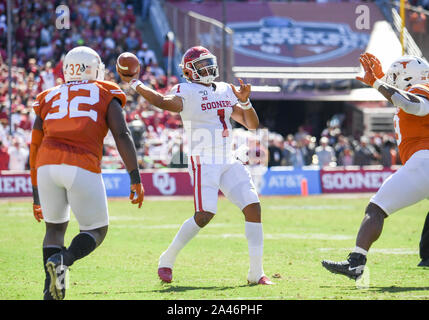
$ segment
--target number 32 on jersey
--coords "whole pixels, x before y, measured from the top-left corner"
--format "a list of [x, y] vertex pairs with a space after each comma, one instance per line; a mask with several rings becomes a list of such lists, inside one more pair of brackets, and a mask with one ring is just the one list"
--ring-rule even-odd
[[[84, 83], [70, 86], [66, 85], [63, 85], [49, 92], [44, 99], [47, 104], [51, 99], [59, 94], [59, 98], [53, 101], [51, 108], [59, 107], [57, 111], [48, 113], [44, 120], [55, 119], [63, 119], [68, 113], [70, 118], [83, 117], [90, 117], [95, 123], [97, 120], [97, 112], [94, 110], [84, 111], [86, 110], [79, 110], [79, 104], [94, 105], [99, 102], [100, 97], [99, 94], [99, 87], [93, 83]], [[69, 89], [72, 93], [81, 90], [89, 91], [89, 96], [83, 96], [77, 95], [69, 101]]]

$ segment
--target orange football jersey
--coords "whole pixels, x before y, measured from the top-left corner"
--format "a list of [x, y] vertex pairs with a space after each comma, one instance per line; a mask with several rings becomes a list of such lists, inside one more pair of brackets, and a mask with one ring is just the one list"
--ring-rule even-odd
[[43, 121], [44, 138], [37, 154], [36, 168], [49, 164], [66, 164], [80, 167], [95, 173], [101, 173], [101, 165], [103, 142], [108, 131], [108, 127], [106, 118], [108, 106], [113, 98], [118, 98], [123, 108], [126, 102], [126, 96], [116, 83], [105, 81], [85, 81], [71, 82], [46, 90], [38, 95], [33, 105], [35, 112]]
[[[410, 157], [416, 152], [420, 150], [429, 149], [429, 115], [423, 116], [418, 116], [407, 113], [398, 107], [394, 119], [394, 124], [397, 142], [401, 161], [404, 165]], [[410, 87], [407, 91], [429, 100], [429, 83], [427, 84], [420, 84]]]

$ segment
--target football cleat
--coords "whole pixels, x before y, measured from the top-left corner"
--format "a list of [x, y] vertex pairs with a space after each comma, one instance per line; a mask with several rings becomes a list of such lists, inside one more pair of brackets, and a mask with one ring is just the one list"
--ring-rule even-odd
[[429, 267], [429, 258], [427, 259], [421, 260], [421, 262], [416, 266], [423, 267]]
[[347, 261], [336, 262], [325, 260], [322, 261], [322, 266], [332, 273], [341, 274], [346, 276], [353, 280], [357, 280], [363, 273], [367, 258], [362, 254], [353, 252], [348, 255]]
[[66, 275], [68, 267], [63, 264], [63, 256], [61, 253], [57, 253], [48, 258], [46, 265], [47, 270], [50, 276], [49, 292], [54, 300], [63, 300], [65, 296], [66, 284]]
[[50, 293], [48, 289], [47, 289], [42, 293], [44, 293], [44, 297], [43, 300], [54, 300], [54, 299]]
[[158, 275], [160, 279], [164, 282], [169, 283], [172, 281], [172, 270], [173, 269], [164, 267], [162, 268], [158, 268]]
[[274, 285], [275, 283], [271, 281], [268, 277], [264, 275], [265, 276], [263, 276], [259, 279], [257, 283], [253, 282], [252, 283], [249, 279], [248, 281], [248, 284], [252, 284], [269, 285]]
[[43, 300], [54, 300], [52, 296], [49, 291], [50, 280], [49, 277], [46, 277], [45, 282], [43, 293], [44, 297], [43, 296]]

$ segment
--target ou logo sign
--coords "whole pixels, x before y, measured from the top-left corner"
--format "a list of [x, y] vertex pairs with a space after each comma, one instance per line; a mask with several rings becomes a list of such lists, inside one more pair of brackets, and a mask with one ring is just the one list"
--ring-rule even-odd
[[171, 176], [167, 173], [153, 173], [152, 178], [153, 176], [153, 185], [159, 190], [161, 194], [166, 195], [171, 195], [175, 193], [176, 191], [176, 182], [174, 177], [169, 177]]

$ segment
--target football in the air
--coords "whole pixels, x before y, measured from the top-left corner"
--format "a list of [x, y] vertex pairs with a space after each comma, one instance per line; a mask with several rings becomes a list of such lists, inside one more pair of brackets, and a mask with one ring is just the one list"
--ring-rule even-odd
[[135, 74], [140, 72], [140, 63], [137, 57], [132, 53], [128, 52], [125, 52], [118, 56], [116, 63], [117, 71], [123, 75], [126, 76], [134, 76]]

